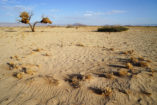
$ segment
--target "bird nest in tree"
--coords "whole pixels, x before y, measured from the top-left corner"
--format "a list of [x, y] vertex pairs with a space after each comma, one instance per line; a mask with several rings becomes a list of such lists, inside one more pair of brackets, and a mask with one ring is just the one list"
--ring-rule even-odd
[[41, 23], [47, 23], [52, 24], [52, 20], [51, 22], [50, 19], [46, 17], [47, 18], [43, 18], [41, 21]]
[[29, 20], [25, 18], [23, 18], [22, 17], [21, 22], [27, 24], [29, 23]]
[[21, 18], [29, 19], [30, 15], [29, 17], [29, 13], [25, 12], [22, 12], [20, 15]]

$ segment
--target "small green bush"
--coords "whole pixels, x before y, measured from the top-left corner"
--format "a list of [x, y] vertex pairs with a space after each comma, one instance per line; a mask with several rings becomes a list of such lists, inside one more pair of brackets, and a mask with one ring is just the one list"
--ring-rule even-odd
[[127, 27], [119, 26], [104, 26], [100, 28], [99, 27], [97, 31], [100, 32], [118, 32], [127, 31], [129, 29]]

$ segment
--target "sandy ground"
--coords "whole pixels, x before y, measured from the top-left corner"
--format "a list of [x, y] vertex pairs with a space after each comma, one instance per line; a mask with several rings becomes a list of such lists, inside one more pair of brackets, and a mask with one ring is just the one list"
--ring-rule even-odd
[[98, 27], [81, 27], [77, 29], [76, 28], [56, 27], [37, 27], [35, 32], [30, 32], [30, 29], [26, 27], [0, 27], [0, 105], [157, 105], [157, 27], [131, 27], [127, 32], [110, 33], [94, 32]]

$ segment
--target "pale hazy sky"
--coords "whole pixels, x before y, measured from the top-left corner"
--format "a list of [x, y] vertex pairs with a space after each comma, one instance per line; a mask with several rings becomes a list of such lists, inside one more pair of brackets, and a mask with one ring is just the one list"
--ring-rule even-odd
[[32, 11], [34, 15], [32, 18], [32, 22], [41, 19], [41, 16], [48, 16], [54, 23], [55, 24], [68, 24], [79, 23], [91, 25], [95, 25], [116, 24], [123, 24], [121, 25], [130, 24], [157, 24], [157, 0], [0, 0], [0, 22], [17, 22], [18, 16], [21, 11], [28, 11], [28, 12]]

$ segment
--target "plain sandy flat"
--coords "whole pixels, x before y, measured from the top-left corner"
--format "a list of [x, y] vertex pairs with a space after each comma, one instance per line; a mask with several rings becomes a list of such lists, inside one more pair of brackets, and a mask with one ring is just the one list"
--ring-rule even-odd
[[[26, 27], [0, 27], [0, 105], [157, 105], [157, 73], [156, 75], [157, 67], [157, 27], [129, 27], [129, 30], [125, 32], [110, 33], [96, 32], [97, 27], [82, 27], [78, 28], [54, 27], [37, 27], [35, 32], [30, 32], [30, 29]], [[150, 67], [142, 67], [134, 66], [132, 71], [126, 68], [125, 69], [126, 62], [133, 56], [136, 58], [140, 57], [144, 58], [144, 62], [148, 63]], [[90, 75], [92, 78], [82, 79], [79, 78], [80, 87], [74, 88], [69, 80], [72, 75], [80, 76]], [[112, 90], [111, 94], [107, 96], [96, 90], [102, 90], [108, 88]], [[122, 69], [129, 73], [124, 76], [115, 75]], [[23, 78], [19, 79], [14, 76], [15, 73], [23, 73]], [[32, 70], [34, 75], [26, 73], [24, 68]], [[9, 66], [7, 63], [14, 64], [15, 68], [9, 71]], [[104, 75], [109, 74], [113, 74], [114, 78], [108, 78]], [[122, 52], [130, 51], [133, 50], [134, 52], [130, 54], [123, 54]]]

